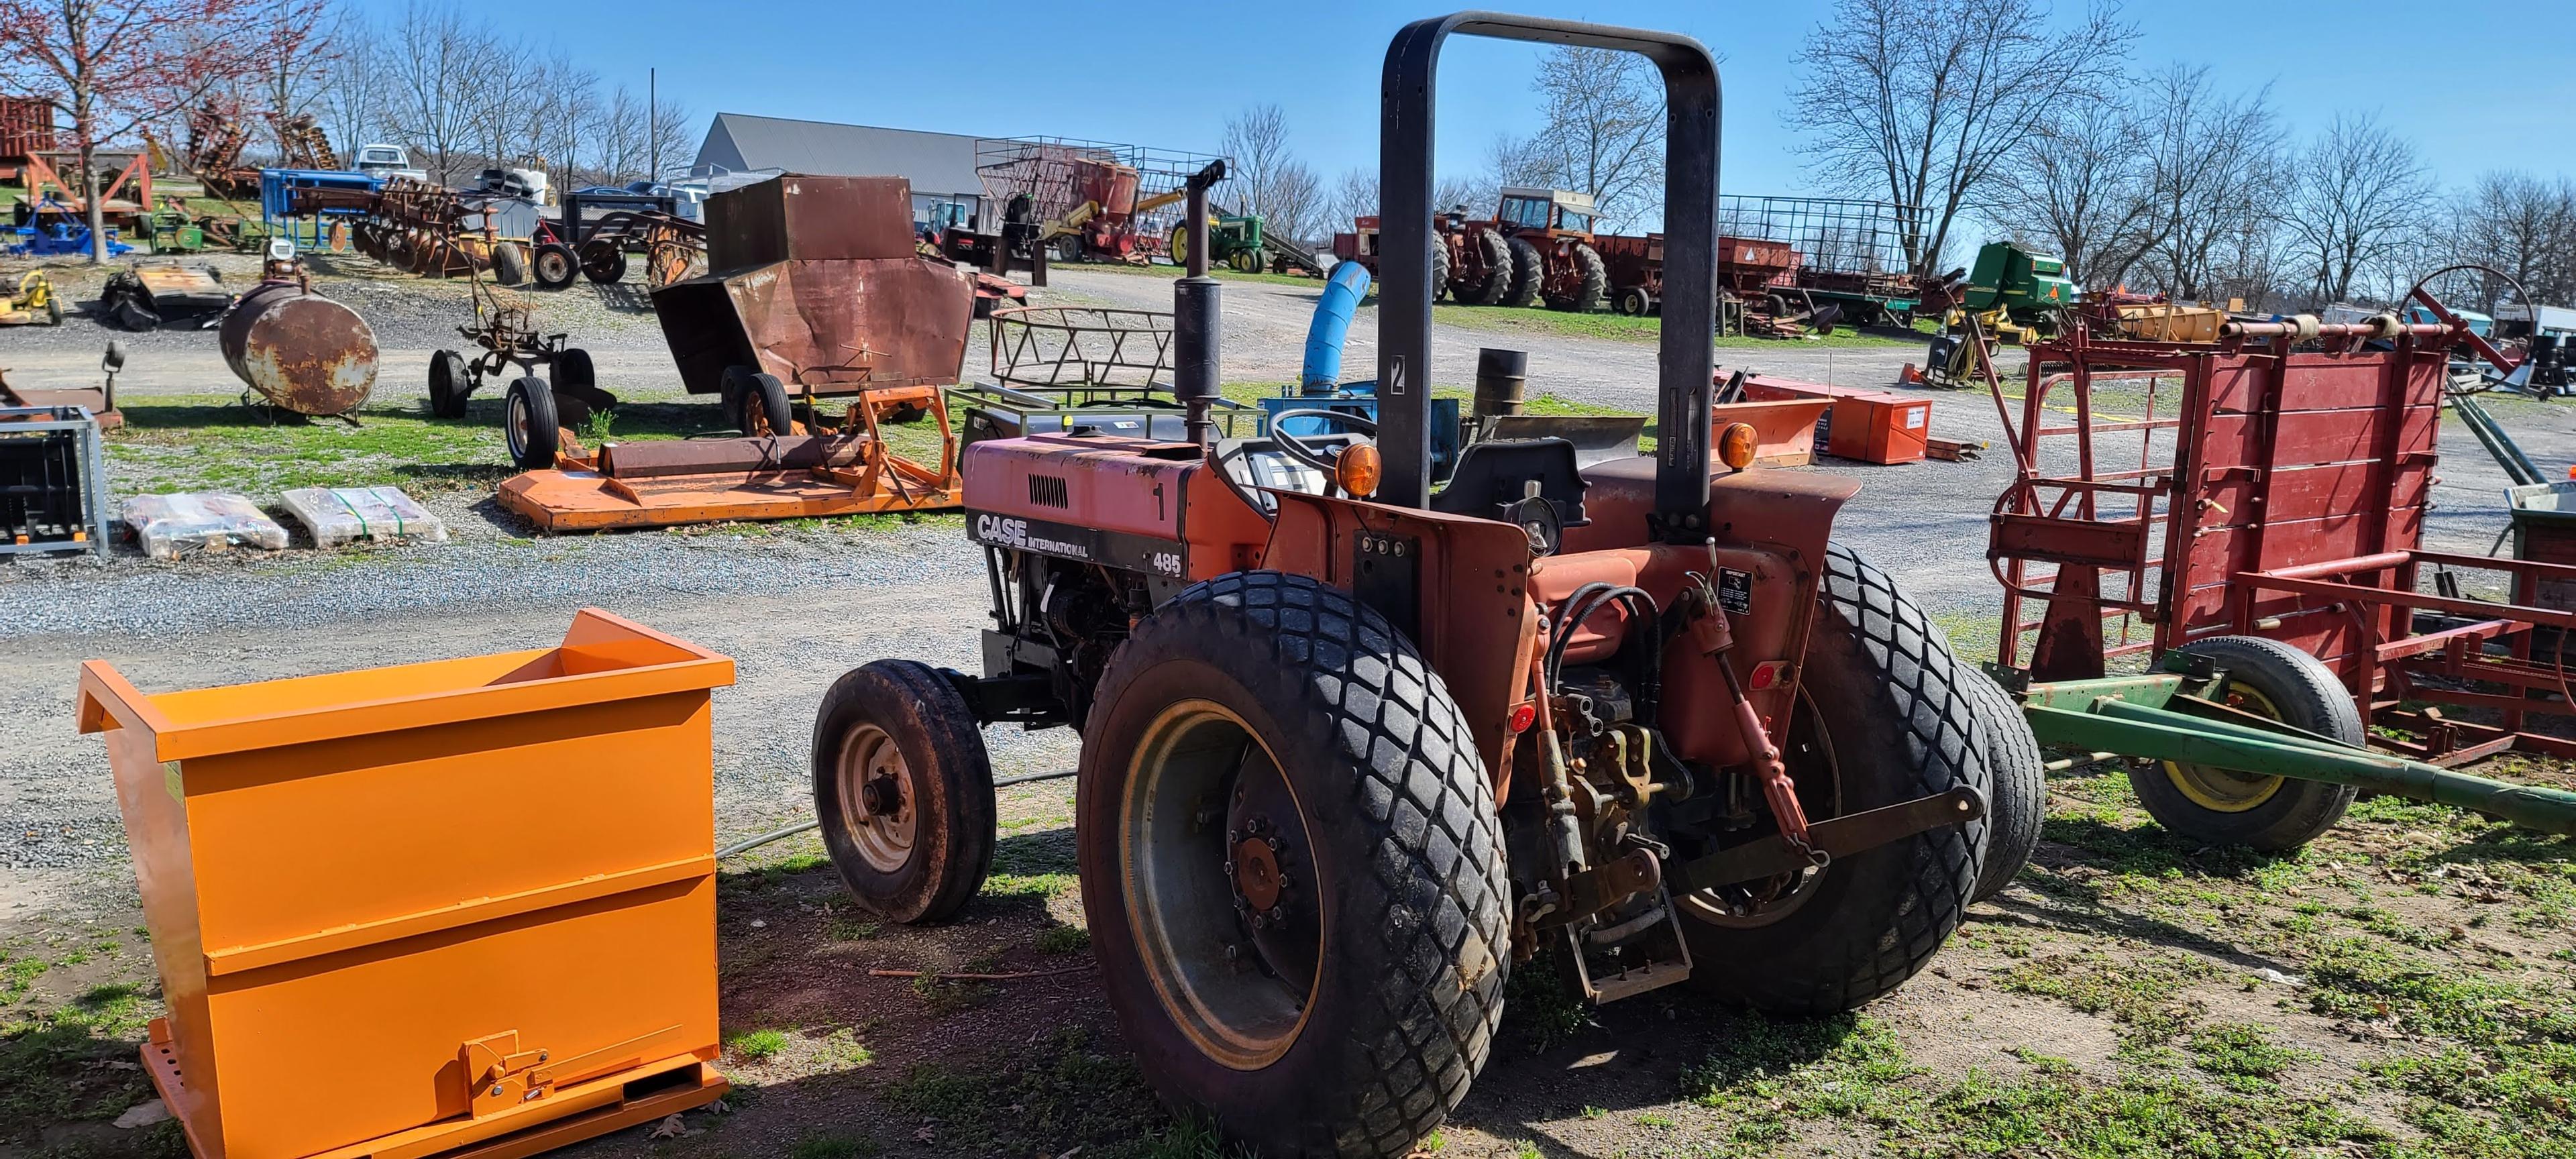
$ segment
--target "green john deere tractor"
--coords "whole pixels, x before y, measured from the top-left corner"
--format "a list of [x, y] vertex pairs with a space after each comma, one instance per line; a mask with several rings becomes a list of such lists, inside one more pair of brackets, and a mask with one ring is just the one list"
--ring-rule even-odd
[[[1266, 272], [1271, 265], [1271, 252], [1266, 243], [1262, 217], [1255, 215], [1211, 215], [1208, 220], [1209, 264], [1243, 272]], [[1175, 265], [1187, 265], [1186, 223], [1174, 225], [1168, 238], [1170, 256]]]

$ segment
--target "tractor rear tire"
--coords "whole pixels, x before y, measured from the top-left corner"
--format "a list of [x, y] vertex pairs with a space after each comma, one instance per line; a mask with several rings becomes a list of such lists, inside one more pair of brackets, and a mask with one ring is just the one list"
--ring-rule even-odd
[[[1975, 886], [1986, 834], [1983, 821], [1934, 829], [1835, 860], [1829, 866], [1763, 883], [1768, 892], [1739, 914], [1727, 907], [1742, 886], [1679, 898], [1694, 964], [1691, 982], [1730, 1002], [1778, 1015], [1811, 1016], [1848, 1011], [1893, 990], [1925, 965], [1959, 924]], [[1972, 786], [1991, 796], [1990, 782], [1972, 723], [1976, 712], [1960, 665], [1927, 615], [1903, 596], [1887, 575], [1836, 543], [1829, 547], [1796, 709], [1782, 747], [1810, 822], [1860, 812]]]
[[1476, 305], [1493, 306], [1502, 304], [1509, 295], [1515, 269], [1509, 240], [1497, 231], [1479, 230], [1470, 234], [1470, 244], [1481, 248], [1485, 272], [1483, 278], [1473, 287], [1465, 300]]
[[1445, 238], [1435, 232], [1431, 237], [1431, 256], [1430, 276], [1431, 300], [1436, 304], [1450, 288], [1451, 260]]
[[560, 447], [561, 424], [552, 389], [544, 380], [533, 376], [523, 376], [513, 381], [506, 391], [504, 426], [505, 441], [513, 463], [522, 470], [541, 470], [553, 467]]
[[1987, 674], [1964, 662], [1959, 666], [1974, 709], [1974, 723], [1993, 787], [1988, 796], [1987, 847], [1971, 902], [1983, 902], [2001, 891], [2025, 867], [2040, 838], [2045, 815], [2047, 791], [2044, 757], [2019, 703]]
[[1511, 282], [1502, 304], [1513, 308], [1528, 308], [1538, 302], [1545, 277], [1545, 262], [1537, 247], [1526, 239], [1512, 238], [1507, 241], [1511, 256]]
[[845, 673], [830, 687], [818, 712], [811, 744], [815, 809], [828, 852], [850, 893], [864, 908], [890, 921], [921, 925], [947, 919], [974, 897], [990, 871], [997, 834], [995, 791], [989, 758], [978, 723], [955, 684], [938, 670], [910, 660], [878, 660]]
[[[2273, 852], [2295, 849], [2334, 827], [2357, 795], [2356, 787], [2163, 762], [2132, 769], [2129, 779], [2144, 808], [2165, 828], [2196, 840]], [[2225, 700], [2230, 706], [2359, 747], [2367, 737], [2352, 695], [2329, 668], [2309, 654], [2274, 640], [2243, 636], [2220, 636], [2191, 641], [2177, 651], [2212, 659], [2228, 676]]]
[[537, 247], [532, 262], [532, 273], [537, 286], [548, 289], [560, 289], [570, 285], [580, 269], [580, 262], [570, 248], [560, 243], [548, 242]]
[[492, 248], [490, 261], [491, 269], [498, 284], [507, 287], [514, 287], [526, 281], [528, 274], [527, 255], [520, 245], [514, 242], [500, 242]]
[[1253, 570], [1194, 584], [1143, 620], [1109, 661], [1085, 727], [1076, 809], [1083, 901], [1106, 993], [1145, 1076], [1168, 1102], [1211, 1117], [1220, 1131], [1273, 1155], [1403, 1157], [1456, 1106], [1491, 1050], [1509, 963], [1505, 855], [1488, 777], [1462, 713], [1416, 648], [1376, 612], [1308, 577]]
[[461, 355], [454, 351], [441, 350], [434, 353], [428, 372], [427, 390], [433, 417], [451, 419], [464, 418], [474, 385], [469, 369]]

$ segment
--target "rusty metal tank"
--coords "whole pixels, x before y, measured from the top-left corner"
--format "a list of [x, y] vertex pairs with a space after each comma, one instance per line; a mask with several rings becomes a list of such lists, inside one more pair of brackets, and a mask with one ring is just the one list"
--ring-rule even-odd
[[309, 416], [338, 416], [354, 410], [369, 396], [377, 374], [378, 349], [369, 325], [348, 307], [315, 293], [299, 280], [267, 280], [244, 295], [221, 322], [219, 345], [229, 368], [251, 389], [278, 407]]

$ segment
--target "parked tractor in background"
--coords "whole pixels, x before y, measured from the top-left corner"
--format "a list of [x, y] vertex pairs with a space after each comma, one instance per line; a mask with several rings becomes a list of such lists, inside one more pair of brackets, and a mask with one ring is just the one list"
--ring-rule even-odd
[[[1265, 242], [1263, 217], [1255, 215], [1212, 215], [1207, 222], [1209, 265], [1220, 266], [1240, 272], [1268, 272], [1274, 257]], [[1187, 266], [1188, 225], [1185, 221], [1172, 226], [1167, 239], [1167, 251], [1174, 265]]]
[[[1543, 302], [1552, 310], [1593, 313], [1609, 303], [1610, 275], [1592, 233], [1596, 207], [1591, 195], [1560, 190], [1506, 187], [1493, 220], [1470, 220], [1462, 204], [1432, 218], [1438, 241], [1431, 254], [1435, 301], [1442, 292], [1460, 304], [1526, 307]], [[1360, 216], [1352, 232], [1335, 235], [1332, 251], [1339, 260], [1358, 262], [1374, 275], [1380, 272], [1381, 217]]]
[[[1889, 992], [1930, 962], [1970, 903], [2020, 864], [1988, 838], [1989, 748], [2032, 743], [2010, 700], [1953, 657], [1940, 629], [1887, 576], [1829, 537], [1855, 481], [1805, 472], [1754, 470], [1755, 430], [1713, 423], [1713, 324], [1718, 116], [1716, 63], [1689, 37], [1476, 12], [1407, 25], [1385, 57], [1381, 180], [1388, 260], [1381, 264], [1375, 422], [1337, 415], [1338, 433], [1299, 435], [1293, 407], [1255, 438], [1215, 438], [1221, 287], [1205, 275], [1205, 186], [1189, 199], [1196, 260], [1175, 286], [1176, 385], [1185, 436], [1045, 433], [977, 440], [961, 453], [968, 534], [985, 552], [993, 604], [978, 676], [890, 658], [848, 671], [821, 700], [811, 746], [817, 815], [830, 856], [860, 904], [892, 921], [938, 922], [974, 898], [995, 856], [996, 790], [982, 727], [1003, 722], [1080, 730], [1074, 836], [1098, 977], [1144, 1075], [1167, 1101], [1267, 1155], [1406, 1156], [1459, 1104], [1494, 1043], [1509, 973], [1549, 951], [1569, 992], [1600, 1003], [1689, 982], [1752, 1008], [1798, 1017], [1846, 1011]], [[1657, 453], [1583, 464], [1565, 439], [1488, 439], [1464, 445], [1444, 487], [1432, 489], [1431, 316], [1440, 246], [1433, 195], [1431, 82], [1442, 41], [1452, 33], [1638, 52], [1659, 66], [1671, 104], [1665, 196], [1674, 253], [1658, 367]]]

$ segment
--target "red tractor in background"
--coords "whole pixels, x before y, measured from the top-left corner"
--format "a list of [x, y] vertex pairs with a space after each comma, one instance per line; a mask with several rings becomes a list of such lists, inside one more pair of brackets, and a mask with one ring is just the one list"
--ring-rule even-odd
[[[1432, 286], [1460, 304], [1527, 307], [1543, 301], [1551, 310], [1595, 312], [1609, 302], [1610, 277], [1593, 233], [1595, 207], [1592, 195], [1552, 189], [1505, 187], [1494, 219], [1470, 220], [1463, 205], [1432, 217], [1442, 244], [1432, 253]], [[1333, 251], [1338, 259], [1358, 262], [1375, 276], [1379, 271], [1381, 217], [1357, 217], [1354, 231], [1335, 235]]]
[[[2017, 871], [2037, 833], [2037, 751], [2013, 701], [1952, 654], [1940, 630], [1884, 574], [1829, 538], [1833, 517], [1859, 484], [1825, 474], [1755, 470], [1752, 427], [1712, 428], [1718, 114], [1715, 62], [1687, 36], [1471, 12], [1407, 25], [1386, 55], [1382, 158], [1384, 239], [1376, 422], [1338, 415], [1339, 433], [1298, 436], [1284, 411], [1260, 438], [1214, 438], [1221, 287], [1206, 275], [1206, 194], [1222, 165], [1190, 182], [1191, 270], [1175, 286], [1176, 387], [1186, 439], [1121, 436], [1100, 427], [975, 442], [962, 455], [969, 537], [984, 550], [993, 602], [980, 675], [880, 659], [845, 674], [822, 700], [812, 745], [817, 813], [830, 855], [860, 904], [898, 922], [938, 922], [976, 895], [995, 852], [995, 793], [983, 726], [1074, 727], [1082, 734], [1074, 824], [1085, 912], [1103, 987], [1145, 1076], [1165, 1097], [1267, 1155], [1404, 1156], [1458, 1104], [1493, 1046], [1509, 972], [1546, 951], [1583, 999], [1612, 1002], [1687, 981], [1732, 1002], [1793, 1016], [1846, 1011], [1891, 991], [1930, 961], [1971, 903]], [[1667, 271], [1656, 455], [1582, 464], [1564, 439], [1484, 440], [1463, 448], [1440, 491], [1432, 491], [1430, 323], [1442, 245], [1433, 200], [1431, 82], [1442, 42], [1452, 33], [1640, 52], [1660, 67], [1671, 102], [1666, 194], [1678, 262]], [[1999, 777], [2007, 751], [2028, 754], [2030, 776]]]

